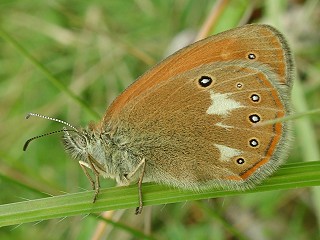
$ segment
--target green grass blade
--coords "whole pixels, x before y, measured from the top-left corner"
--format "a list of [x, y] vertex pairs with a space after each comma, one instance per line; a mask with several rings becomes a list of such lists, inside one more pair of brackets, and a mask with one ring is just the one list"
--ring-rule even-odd
[[[7, 204], [0, 206], [0, 226], [12, 225], [63, 217], [69, 216], [73, 216], [81, 214], [96, 213], [104, 211], [131, 208], [138, 206], [138, 192], [136, 184], [126, 187], [115, 187], [106, 189], [102, 189], [97, 202], [93, 204], [92, 202], [93, 191], [89, 191], [46, 198], [15, 203]], [[305, 163], [291, 164], [285, 165], [273, 176], [266, 180], [254, 189], [243, 192], [241, 191], [217, 190], [210, 190], [199, 192], [187, 191], [168, 187], [152, 183], [143, 184], [144, 204], [145, 206], [171, 203], [212, 198], [240, 195], [242, 194], [255, 193], [266, 191], [292, 189], [304, 187], [320, 186], [320, 162], [307, 162]]]

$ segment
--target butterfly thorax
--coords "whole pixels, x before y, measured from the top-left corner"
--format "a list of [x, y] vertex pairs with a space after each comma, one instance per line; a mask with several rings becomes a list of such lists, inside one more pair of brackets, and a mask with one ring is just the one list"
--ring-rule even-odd
[[77, 132], [73, 132], [65, 131], [63, 138], [63, 142], [66, 152], [73, 158], [77, 160], [86, 167], [92, 169], [92, 165], [102, 177], [115, 179], [119, 184], [124, 185], [129, 184], [125, 176], [132, 171], [139, 160], [138, 157], [127, 148], [124, 142], [113, 136], [108, 132], [91, 126], [90, 124], [88, 128], [79, 129]]

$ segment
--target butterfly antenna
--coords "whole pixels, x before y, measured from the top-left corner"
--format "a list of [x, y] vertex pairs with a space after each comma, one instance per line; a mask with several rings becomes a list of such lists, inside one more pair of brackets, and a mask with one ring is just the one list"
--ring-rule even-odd
[[26, 141], [23, 147], [23, 151], [26, 151], [27, 147], [28, 147], [30, 142], [36, 139], [40, 138], [54, 134], [62, 132], [72, 131], [77, 133], [79, 132], [72, 129], [68, 129], [64, 128], [63, 129], [51, 132], [36, 136], [31, 138]]
[[27, 151], [26, 150], [30, 142], [36, 139], [44, 137], [50, 135], [62, 132], [66, 132], [70, 131], [75, 132], [79, 134], [79, 131], [73, 126], [67, 122], [66, 122], [62, 120], [35, 113], [28, 113], [25, 118], [28, 119], [32, 116], [41, 118], [57, 122], [61, 123], [73, 129], [66, 129], [64, 126], [62, 130], [59, 130], [47, 133], [37, 136], [31, 138], [26, 141], [23, 147], [23, 151]]
[[28, 119], [32, 116], [33, 116], [49, 120], [61, 123], [69, 127], [74, 129], [77, 133], [79, 131], [73, 126], [67, 122], [66, 122], [62, 120], [50, 117], [43, 115], [42, 115], [35, 113], [28, 113], [25, 118]]

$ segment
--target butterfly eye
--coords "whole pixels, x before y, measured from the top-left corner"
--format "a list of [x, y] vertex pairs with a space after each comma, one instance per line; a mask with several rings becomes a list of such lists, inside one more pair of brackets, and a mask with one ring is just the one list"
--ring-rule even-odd
[[87, 145], [87, 143], [86, 138], [79, 138], [77, 139], [79, 144], [83, 147], [86, 147]]
[[201, 76], [201, 77], [198, 81], [201, 87], [207, 87], [211, 85], [213, 81], [211, 77], [207, 76]]

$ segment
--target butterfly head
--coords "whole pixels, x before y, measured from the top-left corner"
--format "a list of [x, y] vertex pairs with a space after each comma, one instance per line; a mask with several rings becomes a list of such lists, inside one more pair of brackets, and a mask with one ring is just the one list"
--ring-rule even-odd
[[65, 128], [64, 127], [63, 144], [65, 149], [67, 153], [68, 153], [75, 159], [84, 161], [87, 157], [88, 147], [89, 146], [94, 142], [95, 142], [95, 137], [91, 130], [85, 129], [80, 129], [76, 131], [69, 131]]
[[99, 130], [96, 129], [94, 124], [90, 124], [87, 128], [82, 128], [75, 131], [69, 131], [66, 129], [64, 129], [63, 144], [66, 151], [73, 158], [79, 161], [87, 162], [89, 155], [96, 160], [101, 163], [105, 161], [106, 157], [107, 141], [102, 139], [102, 135]]

